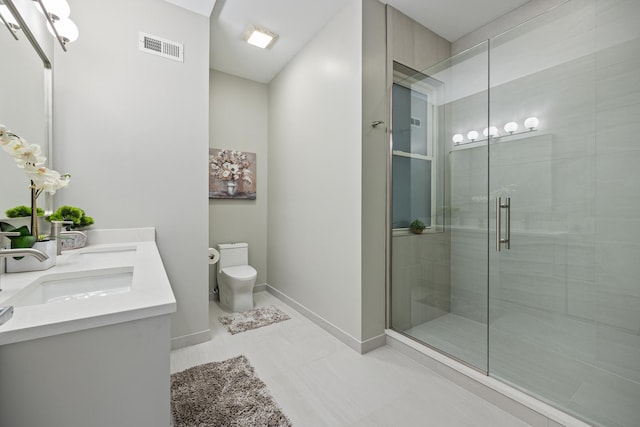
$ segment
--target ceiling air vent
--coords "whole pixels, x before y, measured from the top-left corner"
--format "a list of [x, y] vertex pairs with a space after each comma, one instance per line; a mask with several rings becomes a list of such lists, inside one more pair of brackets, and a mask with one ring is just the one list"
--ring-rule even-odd
[[175, 61], [184, 62], [183, 51], [183, 44], [141, 32], [139, 34], [139, 49], [144, 52], [164, 57]]

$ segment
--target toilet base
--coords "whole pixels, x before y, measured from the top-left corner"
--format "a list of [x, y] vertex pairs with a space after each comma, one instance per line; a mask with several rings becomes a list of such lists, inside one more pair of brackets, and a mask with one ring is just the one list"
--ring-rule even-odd
[[231, 294], [224, 292], [220, 287], [219, 293], [220, 299], [220, 303], [223, 309], [232, 312], [242, 312], [250, 310], [254, 308], [253, 292], [238, 294]]

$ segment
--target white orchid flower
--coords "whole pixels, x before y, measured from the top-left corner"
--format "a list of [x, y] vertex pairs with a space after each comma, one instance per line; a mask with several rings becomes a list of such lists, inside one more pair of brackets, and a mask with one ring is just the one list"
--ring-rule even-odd
[[0, 144], [3, 146], [9, 143], [10, 141], [10, 135], [11, 135], [9, 131], [4, 125], [0, 124]]
[[71, 177], [67, 174], [60, 177], [59, 173], [57, 177], [51, 177], [51, 179], [47, 179], [42, 185], [41, 190], [49, 193], [53, 195], [58, 190], [64, 188], [68, 186]]
[[38, 166], [44, 164], [46, 157], [42, 156], [41, 149], [39, 145], [33, 144], [23, 144], [23, 145], [14, 149], [14, 156], [16, 160], [17, 166], [23, 168], [25, 164], [30, 164]]
[[15, 135], [4, 129], [0, 138], [0, 143], [5, 151], [11, 155], [15, 157], [15, 153], [24, 146], [23, 140]]
[[22, 146], [22, 142], [18, 139], [7, 136], [6, 138], [2, 139], [0, 139], [0, 143], [3, 149], [9, 154], [13, 157], [15, 157], [16, 150], [17, 150]]
[[70, 179], [70, 175], [68, 174], [62, 175], [56, 171], [47, 168], [43, 166], [35, 166], [27, 163], [24, 168], [25, 172], [32, 183], [32, 187], [39, 193], [43, 191], [48, 192], [53, 195], [58, 190], [68, 186]]

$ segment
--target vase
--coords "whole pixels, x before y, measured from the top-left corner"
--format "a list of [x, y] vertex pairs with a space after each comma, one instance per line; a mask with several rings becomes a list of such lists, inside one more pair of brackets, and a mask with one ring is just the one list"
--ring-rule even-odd
[[31, 181], [31, 234], [38, 239], [39, 233], [37, 211], [37, 200], [38, 194], [33, 181]]
[[33, 248], [42, 251], [50, 257], [44, 261], [39, 261], [34, 257], [28, 255], [18, 259], [11, 257], [6, 257], [6, 272], [11, 273], [46, 270], [52, 267], [56, 264], [57, 250], [57, 242], [54, 240], [50, 240], [46, 241], [41, 241], [34, 243]]
[[[7, 218], [0, 220], [9, 224], [15, 228], [20, 228], [21, 226], [25, 226], [31, 230], [32, 224], [32, 220], [31, 216], [27, 216], [23, 217]], [[44, 216], [38, 216], [38, 230], [48, 230], [48, 224], [44, 218]]]
[[238, 185], [236, 181], [228, 181], [227, 184], [227, 193], [229, 196], [233, 196], [235, 195], [237, 191]]
[[61, 232], [60, 237], [61, 251], [76, 249], [86, 246], [87, 240], [87, 235], [80, 231], [75, 230], [73, 231], [65, 231]]

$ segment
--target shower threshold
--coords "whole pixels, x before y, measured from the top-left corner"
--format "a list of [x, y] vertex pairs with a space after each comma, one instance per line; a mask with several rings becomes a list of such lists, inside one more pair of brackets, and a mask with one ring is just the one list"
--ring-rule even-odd
[[531, 425], [547, 425], [551, 427], [565, 426], [570, 427], [590, 427], [586, 423], [554, 407], [485, 374], [480, 371], [461, 362], [453, 359], [398, 332], [391, 330], [385, 330], [387, 344], [423, 365], [428, 367], [446, 378]]

